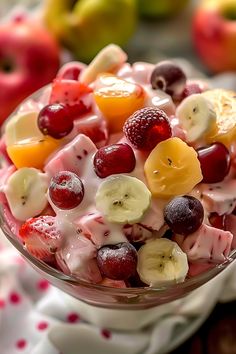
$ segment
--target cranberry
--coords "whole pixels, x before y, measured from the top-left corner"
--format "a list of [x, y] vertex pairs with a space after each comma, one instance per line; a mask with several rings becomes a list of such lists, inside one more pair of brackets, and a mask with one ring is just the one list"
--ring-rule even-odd
[[163, 61], [156, 65], [151, 75], [151, 84], [153, 89], [160, 89], [167, 93], [168, 94], [174, 97], [180, 97], [185, 87], [186, 81], [186, 76], [182, 69], [177, 65], [171, 62], [167, 61]]
[[143, 150], [152, 150], [158, 143], [171, 137], [172, 133], [170, 124], [166, 113], [158, 108], [151, 107], [147, 107], [137, 111], [127, 119], [124, 125], [124, 132], [127, 138], [135, 148]]
[[226, 215], [220, 215], [214, 212], [215, 213], [211, 213], [209, 217], [209, 221], [212, 226], [219, 229], [225, 230], [226, 228], [225, 223]]
[[176, 197], [169, 202], [166, 206], [164, 210], [164, 218], [167, 224], [173, 232], [186, 236], [196, 231], [201, 225], [203, 221], [204, 214], [204, 210], [201, 202], [197, 199], [191, 196], [184, 196]]
[[228, 173], [230, 168], [230, 155], [228, 149], [222, 144], [217, 142], [207, 147], [198, 149], [197, 152], [199, 161], [200, 161], [203, 178], [202, 182], [207, 183], [216, 183], [221, 182]]
[[106, 277], [116, 280], [126, 280], [132, 276], [136, 275], [137, 259], [137, 252], [133, 246], [129, 242], [120, 243], [115, 245], [110, 245], [104, 246], [98, 250], [97, 257], [98, 266], [102, 274]]
[[82, 201], [84, 196], [84, 187], [82, 182], [80, 178], [74, 173], [67, 171], [61, 171], [53, 177], [50, 182], [49, 190], [49, 194], [52, 201], [58, 208], [63, 209], [70, 209], [74, 208], [79, 205]]
[[97, 151], [94, 157], [94, 169], [96, 173], [100, 178], [104, 178], [113, 174], [126, 173], [131, 172], [135, 167], [136, 162], [134, 153], [132, 148], [127, 144], [112, 144], [114, 145], [109, 145], [101, 148]]
[[202, 90], [198, 83], [187, 83], [185, 87], [182, 94], [182, 99], [183, 99], [193, 94], [203, 93], [202, 92]]
[[68, 110], [65, 106], [61, 104], [57, 103], [45, 106], [39, 113], [38, 120], [38, 126], [41, 131], [44, 135], [49, 135], [56, 139], [60, 139], [66, 136], [72, 131], [73, 127], [73, 122], [71, 118]]

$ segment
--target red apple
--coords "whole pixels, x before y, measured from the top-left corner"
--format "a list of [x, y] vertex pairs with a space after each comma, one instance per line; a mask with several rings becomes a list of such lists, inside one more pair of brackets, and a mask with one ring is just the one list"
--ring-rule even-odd
[[197, 51], [200, 57], [207, 67], [213, 72], [232, 71], [236, 70], [236, 0], [206, 0], [201, 2], [193, 17], [193, 40]]
[[39, 25], [25, 20], [1, 24], [0, 27], [0, 125], [4, 121], [20, 102], [30, 94], [44, 85], [48, 83], [55, 77], [59, 67], [59, 48], [57, 43], [48, 31]]

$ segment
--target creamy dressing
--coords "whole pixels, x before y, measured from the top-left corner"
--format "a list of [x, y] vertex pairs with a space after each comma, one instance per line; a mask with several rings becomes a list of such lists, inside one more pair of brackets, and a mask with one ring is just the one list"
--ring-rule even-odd
[[[64, 272], [69, 272], [93, 282], [98, 282], [102, 279], [94, 259], [97, 248], [107, 244], [114, 244], [127, 241], [127, 236], [136, 230], [148, 239], [153, 234], [151, 230], [155, 232], [162, 230], [160, 237], [165, 230], [163, 211], [167, 201], [152, 198], [151, 205], [139, 222], [142, 226], [125, 230], [123, 225], [108, 222], [104, 217], [100, 216], [95, 206], [95, 196], [98, 188], [105, 179], [99, 178], [94, 171], [93, 158], [97, 148], [87, 137], [76, 133], [90, 120], [92, 124], [105, 124], [102, 116], [92, 99], [92, 95], [88, 95], [86, 104], [91, 105], [91, 111], [75, 123], [74, 131], [65, 139], [74, 139], [53, 155], [45, 165], [45, 178], [50, 178], [58, 172], [64, 170], [68, 170], [79, 175], [84, 185], [84, 198], [80, 205], [70, 210], [62, 210], [56, 207], [51, 201], [48, 192], [47, 197], [49, 202], [56, 214], [56, 222], [58, 229], [64, 234], [64, 245], [57, 255], [57, 260]], [[153, 106], [164, 110], [169, 117], [173, 135], [185, 140], [185, 134], [175, 115], [176, 107], [171, 97], [160, 90], [153, 90], [149, 82], [154, 65], [142, 62], [138, 62], [132, 65], [126, 63], [117, 71], [117, 76], [132, 83], [141, 84], [146, 93], [145, 106]], [[175, 239], [188, 256], [189, 260], [208, 259], [215, 261], [223, 261], [229, 253], [232, 234], [204, 225], [196, 232], [185, 239], [177, 234]], [[227, 180], [214, 185], [200, 184], [189, 194], [196, 194], [203, 204], [206, 213], [216, 212], [220, 215], [229, 214], [233, 211], [236, 205], [236, 180]], [[44, 91], [39, 102], [29, 99], [22, 104], [18, 112], [24, 113], [37, 112], [46, 104], [48, 104], [51, 91], [51, 87], [47, 87]], [[147, 157], [146, 153], [134, 149], [136, 160], [135, 169], [127, 175], [137, 178], [147, 184], [144, 172], [144, 164]], [[122, 133], [109, 136], [108, 143], [128, 143]], [[7, 169], [1, 176], [6, 192], [9, 173]], [[14, 209], [18, 210], [18, 217], [21, 221], [23, 215], [19, 214], [19, 209], [17, 205], [11, 207], [11, 211], [14, 215]], [[36, 185], [33, 191], [36, 196], [43, 188]], [[34, 206], [33, 200], [28, 208]], [[232, 219], [230, 225], [236, 225]], [[140, 227], [147, 228], [145, 232]]]

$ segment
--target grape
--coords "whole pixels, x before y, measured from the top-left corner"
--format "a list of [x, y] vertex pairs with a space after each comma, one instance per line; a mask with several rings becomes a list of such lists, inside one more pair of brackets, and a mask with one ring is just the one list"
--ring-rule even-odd
[[179, 98], [183, 92], [186, 82], [186, 76], [182, 69], [177, 65], [171, 62], [167, 61], [163, 61], [156, 65], [151, 75], [151, 84], [153, 89], [160, 89], [167, 93], [175, 98]]
[[185, 196], [176, 197], [169, 202], [166, 206], [164, 210], [164, 218], [167, 224], [174, 233], [179, 234], [186, 236], [196, 231], [201, 225], [203, 221], [204, 214], [204, 210], [202, 205], [200, 201], [194, 197], [185, 195]]

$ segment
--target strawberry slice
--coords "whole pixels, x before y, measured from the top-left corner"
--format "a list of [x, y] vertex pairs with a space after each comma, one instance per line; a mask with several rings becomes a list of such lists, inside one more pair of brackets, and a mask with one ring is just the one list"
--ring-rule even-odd
[[55, 252], [59, 249], [62, 242], [62, 236], [59, 230], [57, 229], [55, 221], [55, 217], [46, 215], [48, 216], [41, 216], [27, 220], [21, 227], [19, 231], [19, 235], [23, 242], [28, 252], [35, 257], [40, 260], [49, 262], [53, 260]]
[[72, 119], [75, 119], [87, 112], [91, 109], [92, 101], [91, 93], [92, 89], [87, 85], [74, 80], [69, 80], [55, 79], [52, 84], [52, 90], [49, 102], [50, 104], [57, 103], [61, 103], [67, 106], [70, 112]]
[[78, 134], [83, 134], [90, 138], [93, 142], [98, 148], [102, 146], [107, 145], [106, 144], [108, 140], [108, 131], [106, 122], [102, 117], [95, 114], [94, 115], [88, 114], [90, 115], [86, 115], [80, 119], [74, 121], [74, 127]]

